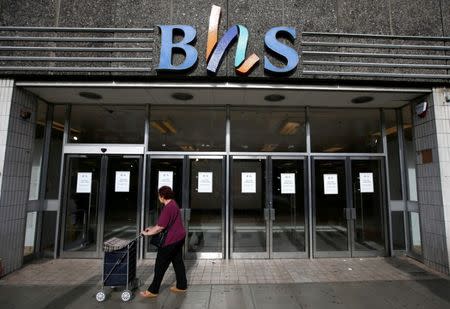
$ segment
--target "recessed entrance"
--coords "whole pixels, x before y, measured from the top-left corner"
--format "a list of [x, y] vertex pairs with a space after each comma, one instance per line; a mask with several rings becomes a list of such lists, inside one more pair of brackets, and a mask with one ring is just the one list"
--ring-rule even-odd
[[138, 229], [140, 187], [142, 164], [142, 158], [138, 156], [96, 155], [69, 155], [66, 159], [66, 177], [65, 184], [63, 234], [61, 241], [62, 249], [61, 255], [65, 257], [101, 257], [104, 241], [113, 237], [118, 237], [132, 240], [135, 237]]

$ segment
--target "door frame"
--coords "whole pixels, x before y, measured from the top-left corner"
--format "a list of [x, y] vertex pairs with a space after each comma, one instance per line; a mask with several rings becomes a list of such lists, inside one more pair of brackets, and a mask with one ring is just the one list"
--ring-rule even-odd
[[[271, 182], [270, 187], [270, 212], [271, 216], [270, 220], [271, 222], [269, 234], [270, 234], [270, 245], [269, 258], [308, 258], [309, 246], [309, 227], [310, 223], [309, 222], [308, 197], [309, 193], [308, 188], [308, 160], [307, 156], [269, 156], [268, 159], [270, 163], [270, 178], [269, 178]], [[292, 252], [273, 252], [273, 227], [276, 216], [274, 209], [272, 212], [273, 206], [273, 161], [283, 161], [281, 160], [303, 161], [303, 186], [304, 198], [303, 204], [304, 208], [305, 247], [305, 251], [301, 252], [300, 251]]]
[[[313, 258], [331, 257], [338, 258], [346, 257], [350, 258], [361, 257], [366, 257], [385, 256], [388, 251], [388, 240], [386, 236], [387, 223], [387, 207], [386, 174], [384, 166], [384, 156], [360, 155], [327, 156], [315, 155], [311, 157], [311, 182], [312, 186], [311, 190], [312, 210], [312, 223]], [[315, 160], [337, 160], [344, 161], [345, 165], [345, 177], [346, 199], [347, 209], [354, 211], [355, 207], [354, 208], [352, 181], [352, 161], [359, 160], [364, 160], [371, 161], [375, 160], [380, 161], [379, 177], [380, 181], [381, 215], [382, 232], [384, 237], [384, 251], [372, 250], [363, 250], [359, 251], [355, 250], [355, 219], [347, 218], [347, 244], [348, 250], [344, 251], [317, 251], [316, 232], [316, 211], [317, 207], [316, 202], [316, 175]]]
[[[139, 163], [138, 184], [138, 192], [136, 210], [136, 235], [139, 231], [140, 225], [140, 207], [142, 198], [143, 164], [143, 158], [142, 154], [110, 154], [87, 153], [83, 154], [65, 154], [64, 163], [64, 171], [62, 197], [62, 209], [60, 221], [61, 223], [59, 245], [59, 256], [62, 258], [101, 258], [103, 250], [103, 240], [105, 212], [106, 210], [106, 193], [108, 166], [108, 161], [110, 157], [126, 158], [131, 157], [138, 159]], [[98, 209], [97, 228], [97, 242], [95, 251], [82, 252], [80, 251], [65, 251], [64, 248], [65, 231], [66, 224], [67, 206], [69, 187], [70, 174], [69, 165], [70, 159], [75, 158], [87, 158], [90, 157], [99, 157], [100, 159], [99, 192], [98, 193]]]
[[[229, 239], [229, 253], [231, 259], [266, 259], [270, 258], [270, 237], [269, 233], [271, 229], [270, 210], [271, 180], [269, 177], [269, 156], [263, 155], [232, 155], [230, 158], [229, 169], [230, 185], [230, 189], [229, 210], [230, 214], [229, 219], [229, 231], [228, 235]], [[259, 160], [257, 159], [265, 160], [266, 164], [264, 173], [266, 180], [264, 184], [265, 188], [265, 200], [264, 215], [266, 224], [265, 228], [266, 238], [266, 251], [256, 252], [233, 252], [234, 237], [233, 236], [234, 221], [233, 204], [233, 200], [232, 196], [233, 192], [231, 184], [234, 176], [233, 170], [234, 160]]]
[[[355, 220], [351, 220], [352, 222], [352, 245], [351, 249], [352, 257], [367, 257], [386, 256], [389, 246], [389, 240], [387, 236], [387, 204], [387, 192], [386, 187], [387, 187], [384, 157], [376, 156], [352, 156], [348, 158], [349, 162], [350, 174], [350, 189], [353, 182], [352, 175], [352, 161], [379, 161], [379, 166], [380, 168], [378, 172], [379, 181], [380, 197], [380, 208], [382, 232], [384, 240], [384, 251], [376, 250], [355, 250]], [[353, 194], [351, 197], [352, 206], [350, 207], [355, 208], [355, 204], [353, 200]]]
[[[146, 162], [145, 179], [142, 180], [145, 185], [145, 194], [143, 206], [144, 211], [143, 218], [143, 228], [149, 225], [149, 206], [151, 190], [150, 191], [151, 184], [152, 160], [157, 159], [177, 160], [181, 160], [182, 164], [182, 200], [177, 202], [181, 207], [181, 214], [183, 222], [184, 224], [185, 220], [185, 214], [183, 209], [185, 202], [185, 178], [184, 176], [186, 172], [186, 162], [185, 157], [187, 156], [183, 154], [177, 155], [169, 154], [165, 155], [161, 154], [157, 154], [153, 155], [149, 153], [145, 154], [146, 158]], [[150, 252], [148, 250], [148, 238], [144, 237], [142, 242], [143, 252], [143, 259], [155, 259], [158, 251]]]
[[[189, 155], [185, 157], [186, 162], [186, 185], [187, 187], [185, 191], [187, 195], [186, 198], [186, 202], [182, 207], [184, 214], [184, 223], [187, 235], [185, 240], [184, 253], [186, 259], [223, 259], [225, 255], [225, 239], [227, 234], [225, 222], [226, 196], [226, 156], [216, 155]], [[222, 177], [221, 178], [222, 183], [221, 185], [222, 189], [221, 224], [221, 252], [188, 252], [188, 242], [189, 224], [191, 211], [190, 202], [190, 196], [191, 192], [190, 189], [191, 185], [190, 181], [191, 177], [190, 160], [193, 159], [221, 160]]]

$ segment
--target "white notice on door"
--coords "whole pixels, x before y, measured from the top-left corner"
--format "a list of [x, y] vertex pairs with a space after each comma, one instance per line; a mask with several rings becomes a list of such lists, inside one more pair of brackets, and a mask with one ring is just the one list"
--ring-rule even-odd
[[374, 193], [373, 173], [359, 173], [360, 187], [360, 192], [363, 193]]
[[213, 173], [211, 172], [198, 172], [198, 188], [197, 192], [200, 193], [213, 193]]
[[296, 193], [295, 182], [295, 173], [281, 173], [281, 194], [294, 194]]
[[338, 181], [337, 174], [325, 174], [323, 175], [324, 183], [324, 194], [327, 195], [338, 194]]
[[129, 192], [130, 184], [130, 171], [116, 171], [115, 184], [115, 192]]
[[243, 172], [241, 175], [241, 185], [242, 193], [256, 193], [256, 173], [252, 172]]
[[159, 171], [158, 178], [158, 190], [163, 186], [167, 186], [171, 188], [173, 191], [173, 171]]
[[77, 175], [77, 180], [76, 193], [91, 193], [92, 177], [92, 173], [90, 172], [78, 172]]

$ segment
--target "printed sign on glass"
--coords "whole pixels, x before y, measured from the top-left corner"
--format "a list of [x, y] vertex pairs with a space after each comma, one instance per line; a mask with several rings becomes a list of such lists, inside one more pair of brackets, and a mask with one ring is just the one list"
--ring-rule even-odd
[[91, 193], [92, 177], [92, 173], [90, 172], [78, 172], [77, 175], [77, 180], [76, 193]]
[[373, 173], [359, 173], [360, 188], [360, 192], [363, 193], [374, 193]]
[[338, 179], [337, 174], [325, 174], [323, 175], [324, 187], [324, 193], [325, 195], [329, 195], [338, 194]]
[[198, 172], [198, 187], [197, 192], [200, 193], [212, 193], [213, 191], [213, 173], [211, 172]]
[[295, 173], [281, 173], [281, 194], [294, 194], [296, 193], [295, 182]]
[[241, 189], [242, 193], [256, 193], [256, 173], [252, 172], [243, 172], [241, 175]]
[[173, 171], [159, 171], [158, 178], [158, 191], [161, 187], [165, 186], [167, 186], [170, 187], [173, 191]]
[[129, 192], [130, 184], [130, 171], [116, 171], [115, 180], [115, 192]]

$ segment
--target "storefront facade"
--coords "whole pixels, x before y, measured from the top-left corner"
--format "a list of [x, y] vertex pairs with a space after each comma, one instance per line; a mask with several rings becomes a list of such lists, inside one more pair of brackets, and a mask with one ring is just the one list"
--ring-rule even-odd
[[[43, 1], [32, 7], [24, 0], [2, 8], [0, 47], [0, 239], [3, 274], [11, 272], [28, 259], [41, 256], [65, 258], [101, 258], [103, 241], [111, 237], [134, 238], [142, 228], [154, 224], [160, 210], [156, 194], [158, 187], [169, 184], [175, 190], [187, 231], [185, 258], [305, 258], [410, 255], [442, 272], [449, 273], [450, 223], [450, 197], [446, 191], [450, 176], [450, 50], [447, 20], [450, 10], [443, 1], [373, 2], [305, 1], [140, 1], [129, 3], [102, 1], [87, 2]], [[139, 258], [154, 258], [154, 248], [144, 241], [140, 242]]]

